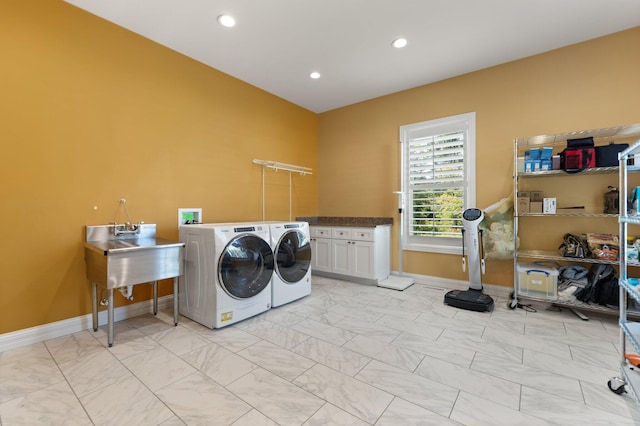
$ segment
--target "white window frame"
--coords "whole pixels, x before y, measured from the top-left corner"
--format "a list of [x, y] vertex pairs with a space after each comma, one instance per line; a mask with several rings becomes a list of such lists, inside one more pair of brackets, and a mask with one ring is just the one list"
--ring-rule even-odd
[[[409, 183], [409, 163], [408, 159], [409, 143], [418, 134], [422, 137], [439, 135], [451, 132], [460, 131], [464, 132], [463, 156], [464, 160], [462, 190], [463, 188], [463, 208], [460, 214], [466, 209], [476, 207], [475, 144], [475, 111], [464, 114], [416, 123], [400, 126], [402, 190], [403, 202], [401, 237], [403, 250], [423, 251], [450, 254], [462, 254], [462, 234], [458, 237], [428, 236], [422, 236], [412, 235], [410, 231], [413, 217], [413, 190], [418, 188], [412, 188]], [[428, 188], [428, 184], [420, 187]]]

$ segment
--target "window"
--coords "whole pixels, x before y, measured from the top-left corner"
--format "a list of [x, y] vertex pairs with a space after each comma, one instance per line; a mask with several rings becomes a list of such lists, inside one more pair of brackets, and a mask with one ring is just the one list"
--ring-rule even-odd
[[475, 207], [475, 112], [407, 125], [399, 127], [402, 147], [402, 187], [405, 203], [403, 211], [403, 249], [457, 254], [461, 253], [461, 244], [462, 214], [465, 209]]

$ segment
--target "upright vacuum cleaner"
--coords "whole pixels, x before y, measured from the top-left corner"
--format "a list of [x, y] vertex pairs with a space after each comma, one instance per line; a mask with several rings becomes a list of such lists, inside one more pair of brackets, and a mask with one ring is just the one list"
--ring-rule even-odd
[[[463, 213], [462, 264], [463, 271], [465, 271], [468, 263], [470, 285], [468, 290], [453, 290], [446, 293], [444, 300], [445, 304], [464, 309], [481, 312], [490, 311], [493, 309], [494, 302], [491, 297], [483, 293], [483, 289], [481, 276], [485, 271], [484, 256], [482, 246], [482, 231], [478, 229], [479, 223], [483, 220], [484, 216], [483, 212], [475, 207], [464, 211]], [[465, 241], [468, 248], [467, 259], [465, 259]], [[479, 257], [479, 252], [482, 252], [482, 257]]]

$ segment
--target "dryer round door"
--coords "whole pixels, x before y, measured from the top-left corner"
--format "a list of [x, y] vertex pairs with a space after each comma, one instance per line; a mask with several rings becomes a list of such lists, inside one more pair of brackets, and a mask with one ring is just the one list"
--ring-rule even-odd
[[219, 281], [221, 286], [229, 296], [238, 299], [246, 299], [257, 295], [267, 287], [271, 280], [274, 268], [274, 257], [270, 245], [263, 239], [254, 235], [247, 234], [238, 236], [229, 242], [220, 256], [218, 269]]
[[276, 272], [281, 279], [286, 283], [291, 284], [295, 284], [301, 281], [305, 276], [310, 268], [311, 262], [311, 248], [309, 239], [304, 233], [299, 230], [288, 230], [281, 238], [276, 247], [275, 253], [276, 261]]

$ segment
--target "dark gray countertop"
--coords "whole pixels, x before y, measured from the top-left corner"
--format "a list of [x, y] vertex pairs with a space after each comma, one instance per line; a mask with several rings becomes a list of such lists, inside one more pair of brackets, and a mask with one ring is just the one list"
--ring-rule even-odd
[[374, 227], [382, 225], [393, 225], [393, 218], [389, 217], [321, 217], [297, 217], [296, 221], [308, 222], [310, 226], [333, 226], [356, 227]]

